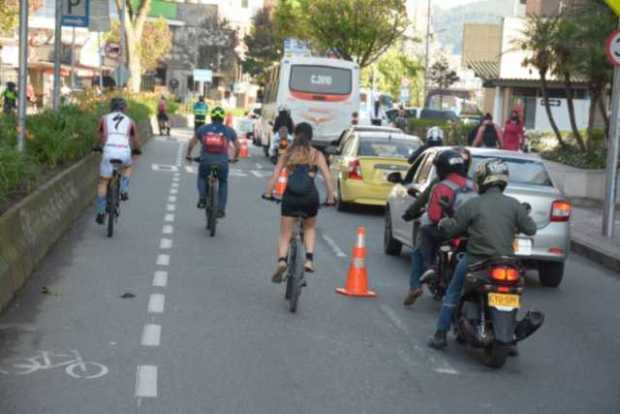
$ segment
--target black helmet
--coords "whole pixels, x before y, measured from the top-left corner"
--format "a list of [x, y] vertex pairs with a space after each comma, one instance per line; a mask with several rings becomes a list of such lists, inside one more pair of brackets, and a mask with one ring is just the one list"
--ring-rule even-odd
[[112, 112], [123, 111], [126, 109], [126, 101], [121, 97], [115, 97], [111, 99], [110, 104], [110, 109]]
[[308, 141], [309, 142], [312, 140], [313, 136], [313, 129], [311, 125], [309, 123], [305, 122], [300, 122], [302, 123], [297, 124], [294, 130], [295, 137], [299, 136], [303, 137], [303, 139]]
[[508, 183], [509, 175], [509, 169], [507, 165], [503, 160], [494, 158], [495, 159], [488, 159], [481, 162], [477, 168], [475, 175], [475, 180], [478, 187], [478, 190], [481, 194], [487, 191], [490, 187], [497, 186], [502, 191], [505, 189]]
[[440, 153], [436, 158], [434, 162], [437, 174], [441, 180], [445, 179], [449, 173], [455, 173], [464, 176], [466, 175], [465, 166], [465, 162], [462, 156], [457, 152], [453, 150], [445, 150]]
[[459, 153], [464, 160], [465, 162], [464, 167], [465, 165], [465, 174], [467, 175], [469, 172], [470, 166], [471, 168], [472, 156], [470, 151], [467, 147], [461, 146], [456, 146], [452, 148]]

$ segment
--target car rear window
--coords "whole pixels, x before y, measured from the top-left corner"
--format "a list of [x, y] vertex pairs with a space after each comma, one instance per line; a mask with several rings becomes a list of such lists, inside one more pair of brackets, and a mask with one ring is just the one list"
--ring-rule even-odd
[[419, 143], [411, 139], [394, 138], [384, 137], [378, 137], [374, 138], [370, 137], [366, 137], [361, 139], [358, 152], [358, 156], [398, 157], [396, 158], [408, 158], [420, 145]]
[[[543, 163], [538, 161], [512, 158], [502, 158], [508, 166], [509, 170], [509, 183], [534, 185], [541, 186], [553, 186], [551, 179]], [[474, 156], [472, 160], [472, 165], [469, 171], [470, 178], [473, 178], [478, 165], [484, 160], [497, 157], [488, 157]]]

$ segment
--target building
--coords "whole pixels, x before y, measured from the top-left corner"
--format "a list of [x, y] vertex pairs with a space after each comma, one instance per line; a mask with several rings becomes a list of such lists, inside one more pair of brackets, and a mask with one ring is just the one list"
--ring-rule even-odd
[[525, 9], [526, 15], [535, 14], [535, 15], [548, 16], [556, 15], [566, 8], [573, 7], [590, 0], [517, 0], [518, 3], [526, 5]]

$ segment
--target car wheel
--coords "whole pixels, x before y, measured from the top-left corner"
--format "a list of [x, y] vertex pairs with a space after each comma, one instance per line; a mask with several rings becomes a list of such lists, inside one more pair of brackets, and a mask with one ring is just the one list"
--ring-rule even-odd
[[402, 248], [402, 243], [394, 238], [392, 232], [391, 213], [388, 205], [385, 210], [385, 216], [384, 239], [384, 252], [389, 255], [396, 256], [400, 256]]
[[564, 262], [538, 262], [539, 279], [541, 284], [546, 287], [558, 287], [561, 283], [563, 278], [564, 268]]
[[349, 204], [343, 201], [342, 198], [341, 186], [339, 182], [337, 186], [336, 201], [336, 206], [338, 211], [343, 212], [348, 210], [349, 208]]

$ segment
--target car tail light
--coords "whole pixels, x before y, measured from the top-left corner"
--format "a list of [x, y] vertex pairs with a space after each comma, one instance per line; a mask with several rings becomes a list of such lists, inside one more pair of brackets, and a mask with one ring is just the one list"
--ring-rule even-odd
[[551, 214], [550, 220], [553, 222], [565, 222], [569, 220], [571, 213], [572, 207], [570, 202], [565, 200], [557, 200], [552, 203]]
[[359, 180], [363, 179], [362, 175], [361, 164], [359, 160], [355, 159], [349, 163], [349, 169], [348, 178], [350, 179], [354, 179]]
[[493, 280], [506, 283], [507, 282], [517, 282], [520, 278], [519, 272], [516, 268], [512, 267], [495, 267], [491, 269], [491, 277]]

